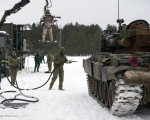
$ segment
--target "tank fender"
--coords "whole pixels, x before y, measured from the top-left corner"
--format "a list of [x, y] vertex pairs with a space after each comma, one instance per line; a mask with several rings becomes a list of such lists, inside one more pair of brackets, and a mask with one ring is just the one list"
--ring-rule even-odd
[[126, 85], [144, 85], [142, 84], [147, 85], [149, 84], [150, 86], [150, 71], [135, 70], [127, 70], [124, 74], [124, 81]]
[[[126, 66], [121, 66], [117, 67], [113, 66], [109, 66], [107, 67], [104, 69], [105, 68], [101, 69], [104, 71], [102, 71], [103, 81], [105, 80], [104, 78], [107, 78], [105, 79], [107, 80], [106, 81], [114, 79], [112, 80], [115, 80], [116, 79], [115, 74], [122, 71], [133, 70], [137, 70], [148, 71], [148, 68], [144, 67], [140, 68], [142, 67], [138, 67]], [[107, 76], [105, 77], [104, 77], [105, 75]], [[103, 73], [105, 72], [106, 74]]]
[[[149, 69], [144, 67], [143, 68], [139, 67], [125, 66], [121, 66], [117, 67], [113, 66], [106, 66], [102, 64], [99, 64], [99, 68], [101, 68], [99, 70], [95, 70], [95, 66], [94, 69], [94, 77], [99, 80], [103, 79], [101, 80], [104, 81], [113, 80], [111, 79], [115, 80], [116, 79], [115, 74], [121, 71], [132, 70], [141, 70], [145, 71]], [[100, 73], [95, 72], [97, 71], [101, 72], [101, 76]], [[98, 76], [100, 77], [97, 77]]]
[[93, 68], [94, 78], [96, 78], [98, 80], [102, 80], [102, 75], [101, 72], [102, 74], [102, 69], [101, 69], [103, 65], [103, 64], [99, 62], [95, 62], [94, 64], [93, 62]]
[[106, 78], [107, 82], [109, 80], [116, 80], [115, 74], [112, 74], [112, 72], [115, 67], [113, 66], [108, 66], [110, 67], [106, 67]]
[[137, 70], [148, 71], [148, 68], [146, 67], [138, 67], [126, 66], [122, 66], [124, 65], [117, 67], [112, 70], [112, 74], [115, 74], [121, 71], [132, 70]]
[[92, 76], [92, 61], [91, 61], [87, 59], [85, 60], [84, 58], [83, 63], [83, 67], [85, 71], [88, 75]]

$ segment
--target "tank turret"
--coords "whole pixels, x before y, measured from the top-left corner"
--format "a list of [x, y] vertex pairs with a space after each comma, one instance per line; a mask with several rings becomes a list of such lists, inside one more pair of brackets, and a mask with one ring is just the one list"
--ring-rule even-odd
[[102, 42], [102, 46], [103, 52], [109, 50], [114, 52], [112, 53], [125, 53], [142, 52], [149, 52], [150, 50], [150, 44], [149, 39], [150, 41], [149, 28], [148, 29], [149, 24], [144, 20], [137, 20], [132, 22], [128, 25], [124, 24], [122, 25], [120, 24], [124, 21], [122, 20], [118, 20], [119, 24], [119, 28], [120, 28], [118, 32], [117, 33], [113, 32], [105, 31], [103, 33]]

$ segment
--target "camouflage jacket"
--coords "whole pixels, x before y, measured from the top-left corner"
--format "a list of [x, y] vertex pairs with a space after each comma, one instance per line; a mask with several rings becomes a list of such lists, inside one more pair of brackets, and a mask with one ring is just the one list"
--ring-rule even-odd
[[[68, 60], [65, 55], [56, 54], [54, 57], [53, 63], [54, 61], [54, 67], [59, 65], [61, 66], [59, 67], [63, 67], [64, 63], [66, 63]], [[61, 64], [62, 65], [60, 65], [60, 64]]]
[[52, 54], [48, 54], [47, 59], [47, 61], [48, 63], [53, 61], [53, 55]]
[[10, 56], [9, 61], [9, 66], [14, 68], [18, 68], [19, 66], [19, 61], [17, 57], [13, 58], [13, 56]]

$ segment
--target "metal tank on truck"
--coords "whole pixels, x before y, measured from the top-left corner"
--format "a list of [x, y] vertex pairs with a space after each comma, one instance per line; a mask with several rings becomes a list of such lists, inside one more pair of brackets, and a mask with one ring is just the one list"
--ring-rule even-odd
[[89, 93], [91, 96], [104, 106], [108, 108], [112, 114], [119, 116], [127, 115], [129, 114], [133, 114], [136, 110], [139, 105], [144, 105], [150, 102], [150, 30], [148, 22], [144, 20], [136, 20], [130, 23], [129, 25], [123, 24], [124, 20], [119, 18], [117, 21], [119, 24], [119, 28], [118, 32], [111, 31], [107, 30], [103, 31], [103, 34], [101, 44], [101, 51], [99, 54], [91, 56], [90, 58], [83, 60], [83, 65], [84, 69], [87, 74], [87, 78]]
[[11, 23], [6, 23], [2, 25], [0, 29], [0, 49], [1, 53], [0, 55], [2, 62], [1, 60], [2, 64], [2, 70], [1, 68], [2, 77], [10, 76], [9, 75], [9, 68], [8, 64], [9, 64], [8, 62], [9, 56], [13, 50], [15, 51], [19, 60], [20, 66], [19, 64], [19, 69], [22, 70], [25, 66], [25, 58], [29, 52], [27, 49], [27, 44], [25, 39], [24, 38], [24, 33], [23, 35], [24, 28], [23, 30], [24, 26], [25, 25], [18, 25]]

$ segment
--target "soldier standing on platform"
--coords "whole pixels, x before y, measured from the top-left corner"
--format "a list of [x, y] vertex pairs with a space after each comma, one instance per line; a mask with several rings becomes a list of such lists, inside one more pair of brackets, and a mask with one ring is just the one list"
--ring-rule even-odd
[[53, 42], [53, 35], [52, 31], [53, 17], [52, 17], [48, 8], [47, 7], [44, 11], [44, 14], [46, 14], [42, 16], [40, 20], [40, 23], [44, 22], [43, 23], [43, 28], [42, 41], [40, 42], [45, 42], [46, 36], [48, 31], [49, 35], [50, 41]]

